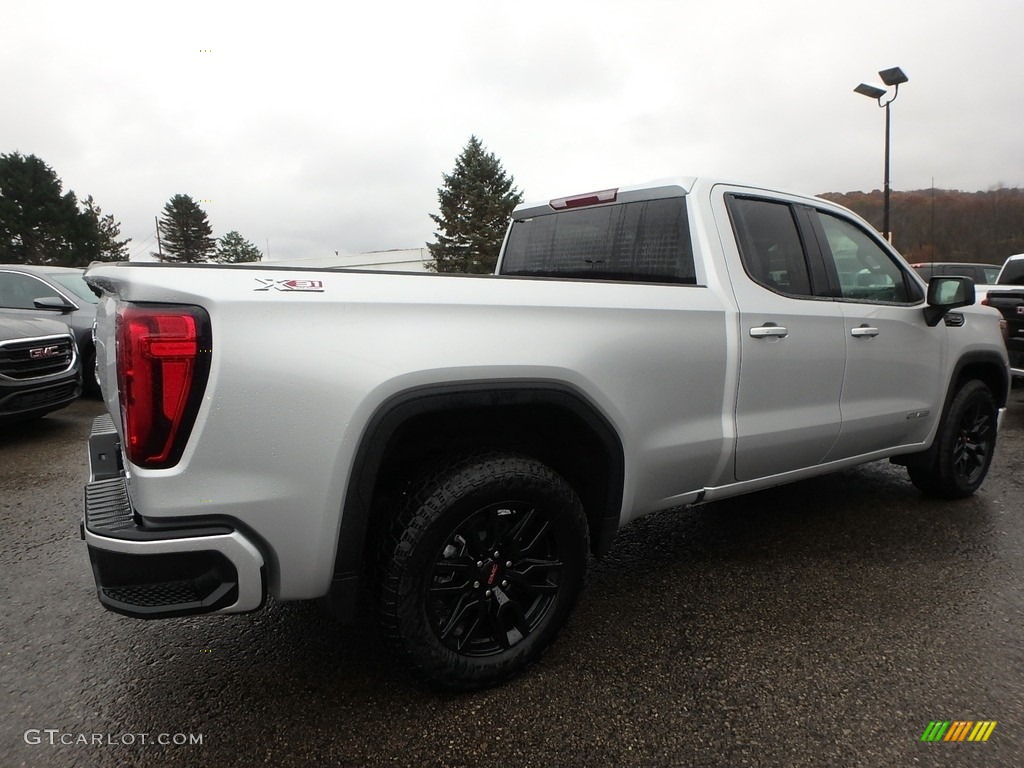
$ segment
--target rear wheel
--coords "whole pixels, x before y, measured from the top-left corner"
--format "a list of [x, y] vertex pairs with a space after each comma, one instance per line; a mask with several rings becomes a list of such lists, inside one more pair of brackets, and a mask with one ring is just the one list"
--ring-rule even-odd
[[908, 473], [914, 485], [926, 494], [946, 498], [961, 498], [971, 495], [980, 487], [986, 476], [994, 454], [998, 413], [992, 393], [982, 381], [972, 380], [965, 384], [955, 395], [936, 437], [936, 448], [933, 461], [927, 465], [908, 463]]
[[534, 662], [552, 642], [571, 611], [582, 586], [588, 551], [587, 525], [580, 502], [570, 486], [547, 466], [528, 457], [511, 454], [484, 454], [460, 458], [425, 475], [396, 518], [380, 552], [379, 609], [383, 631], [394, 652], [429, 682], [447, 689], [469, 690], [501, 683]]

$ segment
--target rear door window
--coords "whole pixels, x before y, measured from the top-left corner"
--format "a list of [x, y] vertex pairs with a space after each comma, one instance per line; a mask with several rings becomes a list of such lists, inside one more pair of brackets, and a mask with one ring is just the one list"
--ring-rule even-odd
[[792, 207], [788, 203], [752, 198], [732, 197], [727, 201], [744, 269], [753, 281], [777, 293], [794, 296], [813, 296], [809, 266]]
[[692, 284], [696, 283], [692, 247], [684, 197], [674, 197], [565, 211], [514, 221], [504, 251], [501, 274], [510, 275]]

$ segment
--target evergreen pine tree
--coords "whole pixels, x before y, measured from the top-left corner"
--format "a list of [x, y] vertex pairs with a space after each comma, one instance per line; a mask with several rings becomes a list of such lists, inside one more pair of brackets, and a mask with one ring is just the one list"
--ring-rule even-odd
[[129, 261], [129, 256], [127, 245], [131, 240], [131, 238], [120, 240], [120, 225], [112, 215], [104, 215], [100, 207], [89, 195], [84, 202], [85, 209], [84, 213], [95, 222], [95, 232], [97, 243], [97, 251], [96, 260], [103, 261]]
[[506, 173], [497, 157], [486, 151], [479, 139], [473, 134], [457, 160], [452, 174], [443, 174], [444, 186], [438, 189], [439, 215], [429, 215], [438, 227], [436, 234], [437, 242], [426, 244], [433, 259], [431, 267], [438, 272], [481, 273], [493, 272], [512, 210], [522, 199], [522, 193], [514, 187], [514, 179]]
[[152, 253], [164, 262], [177, 263], [197, 263], [209, 261], [215, 252], [216, 243], [206, 214], [189, 195], [178, 194], [173, 196], [164, 208], [163, 215], [159, 222], [163, 254]]
[[218, 263], [248, 263], [261, 261], [262, 255], [258, 247], [244, 238], [236, 231], [231, 231], [220, 238], [213, 260]]
[[123, 253], [126, 241], [117, 241], [119, 226], [112, 216], [100, 217], [100, 209], [89, 196], [81, 209], [74, 192], [63, 193], [61, 179], [44, 161], [33, 155], [26, 156], [16, 153], [0, 155], [0, 263], [16, 263], [84, 267], [93, 261], [103, 259], [106, 252], [120, 248]]

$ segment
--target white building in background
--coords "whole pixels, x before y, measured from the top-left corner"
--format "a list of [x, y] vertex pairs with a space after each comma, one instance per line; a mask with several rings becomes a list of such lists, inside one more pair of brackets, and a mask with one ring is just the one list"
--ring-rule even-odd
[[342, 254], [281, 260], [266, 260], [259, 263], [271, 266], [337, 267], [386, 271], [418, 272], [429, 271], [426, 265], [432, 261], [428, 248], [400, 249], [377, 251], [355, 254]]

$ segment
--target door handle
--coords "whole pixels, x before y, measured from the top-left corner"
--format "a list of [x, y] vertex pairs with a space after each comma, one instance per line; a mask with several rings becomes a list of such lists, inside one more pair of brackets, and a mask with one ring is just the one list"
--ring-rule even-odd
[[860, 338], [861, 337], [875, 337], [879, 335], [879, 329], [865, 324], [851, 330], [851, 336]]
[[788, 328], [771, 324], [763, 326], [750, 328], [749, 335], [753, 338], [785, 338], [788, 334]]

